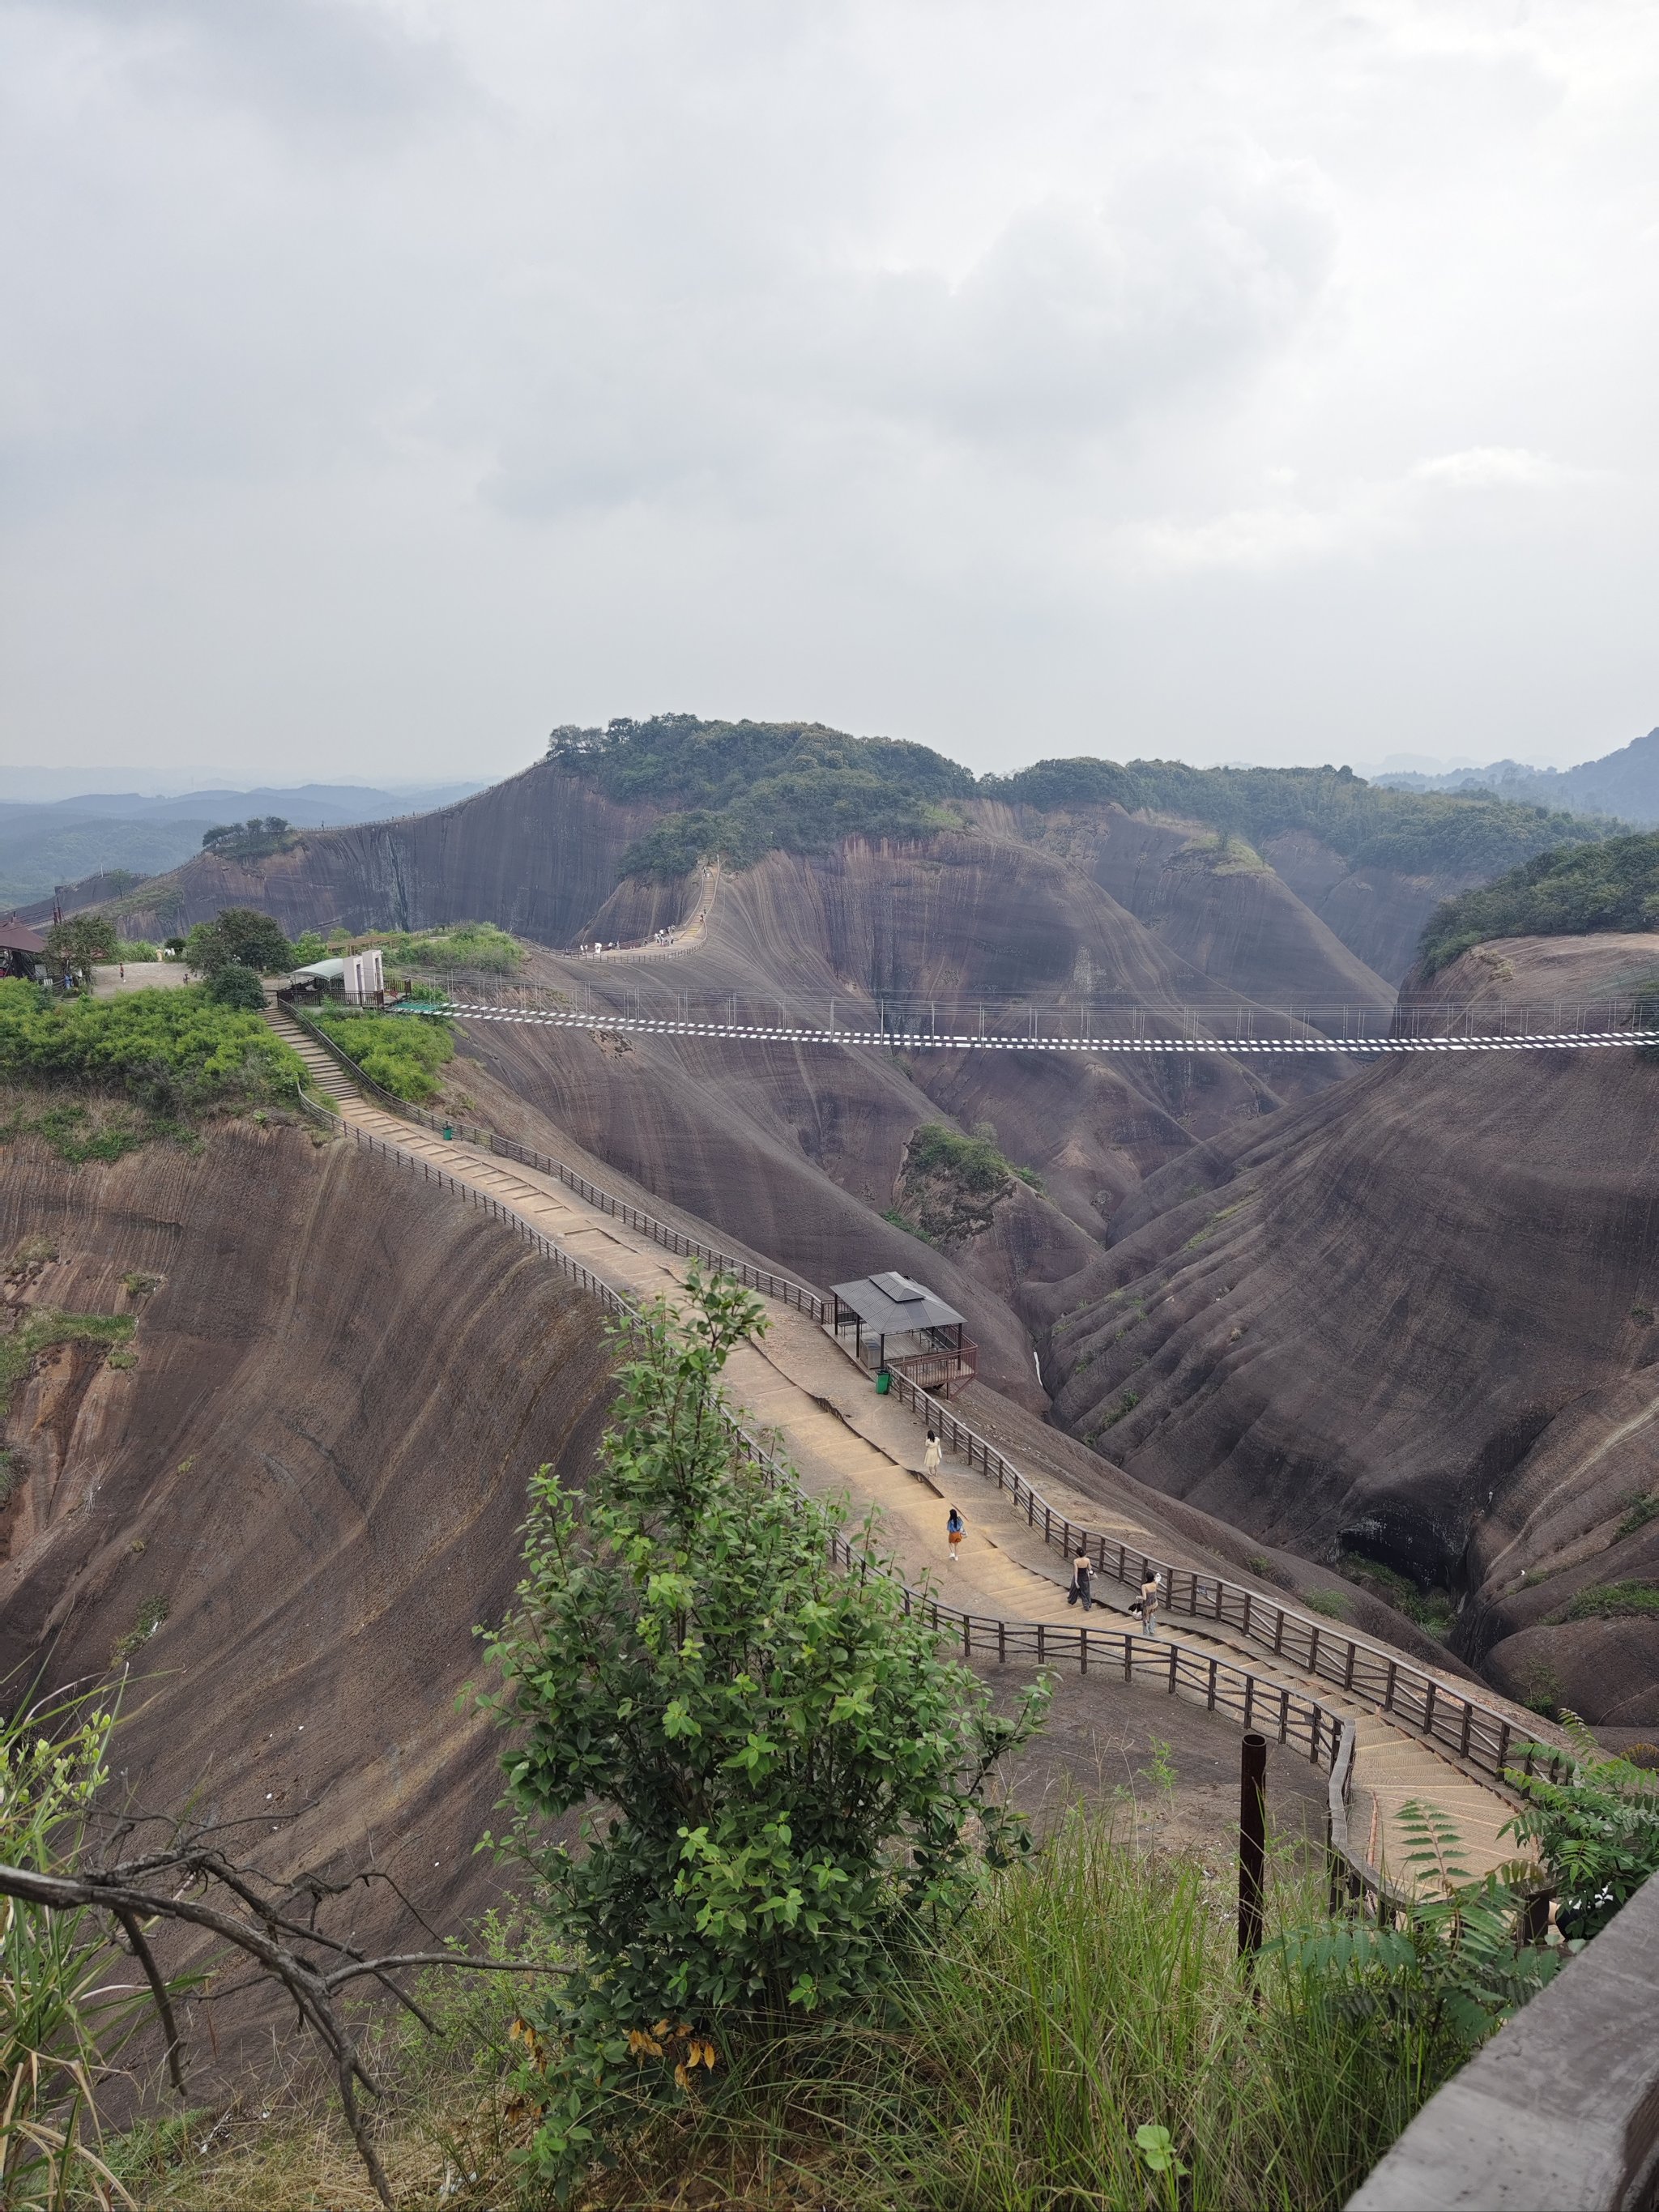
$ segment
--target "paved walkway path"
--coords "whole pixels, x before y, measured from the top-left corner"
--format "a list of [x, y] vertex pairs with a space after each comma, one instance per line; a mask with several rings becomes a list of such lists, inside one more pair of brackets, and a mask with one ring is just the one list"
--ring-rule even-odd
[[[962, 1463], [947, 1461], [937, 1488], [921, 1468], [926, 1437], [917, 1419], [891, 1395], [883, 1396], [819, 1325], [780, 1301], [767, 1301], [770, 1326], [762, 1343], [738, 1348], [726, 1369], [728, 1391], [755, 1427], [775, 1436], [809, 1493], [848, 1496], [855, 1519], [872, 1509], [880, 1516], [880, 1538], [914, 1587], [931, 1577], [942, 1602], [1018, 1621], [1078, 1622], [1066, 1602], [1066, 1569], [1000, 1490]], [[1512, 1812], [1508, 1802], [1424, 1741], [1324, 1679], [1304, 1678], [1284, 1660], [1264, 1663], [1260, 1648], [1228, 1632], [1181, 1620], [1180, 1642], [1223, 1654], [1261, 1679], [1294, 1681], [1357, 1725], [1355, 1777], [1349, 1815], [1352, 1843], [1403, 1887], [1410, 1878], [1398, 1811], [1413, 1798], [1431, 1802], [1453, 1818], [1468, 1873], [1475, 1876], [1515, 1855], [1498, 1832]], [[645, 1236], [587, 1205], [556, 1180], [459, 1141], [451, 1141], [367, 1101], [329, 1054], [274, 1008], [270, 1018], [349, 1123], [471, 1186], [556, 1241], [611, 1286], [636, 1299], [680, 1293], [684, 1265]], [[1168, 1553], [1170, 1538], [1045, 1474], [1043, 1492], [1058, 1512], [1135, 1547]], [[1096, 1610], [1127, 1618], [1130, 1593], [1099, 1577]], [[954, 1562], [944, 1533], [950, 1504], [963, 1510], [968, 1531]]]

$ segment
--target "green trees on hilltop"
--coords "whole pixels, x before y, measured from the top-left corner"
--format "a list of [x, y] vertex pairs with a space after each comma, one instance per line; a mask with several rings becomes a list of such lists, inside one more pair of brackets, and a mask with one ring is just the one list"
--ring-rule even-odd
[[981, 779], [980, 793], [1047, 812], [1111, 803], [1203, 821], [1255, 847], [1276, 836], [1303, 830], [1358, 865], [1374, 865], [1408, 873], [1504, 869], [1547, 848], [1598, 842], [1620, 825], [1492, 798], [1399, 792], [1368, 783], [1347, 768], [1198, 769], [1180, 762], [1133, 761], [1126, 764], [1080, 757], [1043, 761], [1007, 776]]
[[1443, 902], [1428, 922], [1422, 942], [1423, 963], [1431, 974], [1478, 944], [1494, 938], [1659, 930], [1659, 833], [1648, 833], [1540, 853], [1495, 881]]
[[688, 714], [662, 714], [641, 722], [621, 718], [601, 730], [562, 726], [550, 737], [547, 757], [619, 802], [653, 801], [668, 810], [623, 855], [624, 875], [677, 876], [715, 854], [744, 866], [774, 849], [815, 854], [850, 836], [917, 837], [952, 824], [947, 802], [981, 797], [1047, 812], [1112, 804], [1194, 818], [1254, 848], [1279, 835], [1304, 830], [1351, 860], [1411, 873], [1503, 871], [1546, 848], [1598, 842], [1621, 826], [1482, 794], [1413, 793], [1371, 785], [1346, 768], [1200, 769], [1178, 762], [1074, 757], [1042, 760], [1011, 775], [979, 777], [931, 748], [907, 742], [852, 737], [815, 724], [706, 721]]
[[[523, 1734], [504, 1762], [523, 1820], [517, 1841], [543, 1876], [552, 1929], [574, 1963], [561, 1994], [536, 2018], [523, 2090], [543, 2113], [537, 2150], [543, 2172], [563, 2183], [579, 2174], [607, 2135], [682, 2097], [696, 2068], [728, 2067], [733, 2039], [860, 2007], [896, 1966], [951, 1923], [973, 1893], [978, 1868], [1021, 1848], [1024, 1832], [987, 1790], [998, 1761], [1034, 1724], [1044, 1692], [1033, 1692], [1013, 1721], [994, 1717], [986, 1692], [904, 1606], [896, 1581], [836, 1568], [830, 1554], [840, 1514], [772, 1485], [727, 1427], [718, 1378], [732, 1346], [765, 1327], [762, 1304], [732, 1282], [691, 1275], [688, 1320], [657, 1304], [627, 1366], [597, 1468], [580, 1506], [546, 1468], [537, 1478], [517, 1608], [489, 1648], [506, 1681], [495, 1707]], [[581, 1853], [540, 1843], [541, 1822], [593, 1805]]]
[[702, 858], [718, 855], [745, 866], [775, 848], [806, 853], [823, 851], [848, 836], [916, 836], [947, 823], [938, 802], [973, 794], [973, 774], [925, 746], [900, 741], [854, 738], [813, 723], [702, 722], [695, 716], [667, 714], [645, 721], [615, 720], [605, 730], [565, 727], [553, 732], [547, 757], [620, 802], [650, 798], [672, 809], [623, 855], [624, 875], [668, 877], [684, 873]]

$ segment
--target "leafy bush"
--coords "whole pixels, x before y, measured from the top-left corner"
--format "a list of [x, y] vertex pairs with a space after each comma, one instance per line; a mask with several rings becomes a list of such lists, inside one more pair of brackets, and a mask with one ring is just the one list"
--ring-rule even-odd
[[1340, 1593], [1321, 1588], [1304, 1593], [1302, 1601], [1310, 1610], [1323, 1617], [1345, 1620], [1347, 1617], [1347, 1602]]
[[[694, 2069], [729, 2065], [735, 2045], [812, 2015], [848, 2011], [947, 1928], [971, 1896], [980, 1863], [1001, 1861], [1024, 1836], [985, 1793], [996, 1762], [1034, 1724], [1040, 1698], [1004, 1722], [967, 1669], [938, 1654], [936, 1633], [905, 1609], [897, 1581], [837, 1570], [829, 1554], [838, 1513], [770, 1484], [724, 1426], [718, 1378], [732, 1346], [765, 1328], [764, 1308], [734, 1283], [692, 1273], [690, 1320], [652, 1308], [580, 1509], [545, 1468], [536, 1479], [518, 1607], [489, 1649], [507, 1681], [497, 1710], [526, 1732], [503, 1762], [524, 1817], [518, 1840], [544, 1879], [551, 1929], [575, 1963], [563, 1990], [540, 2014], [524, 2088], [543, 2114], [536, 2148], [543, 2173], [568, 2185], [607, 2136], [684, 2097]], [[593, 1804], [582, 1854], [540, 1844], [539, 1822]]]
[[513, 973], [524, 959], [523, 949], [508, 933], [488, 922], [460, 922], [442, 928], [416, 933], [404, 932], [379, 933], [363, 941], [380, 944], [387, 962], [442, 975], [469, 969], [502, 974]]
[[371, 1079], [407, 1103], [425, 1103], [439, 1096], [438, 1072], [454, 1054], [454, 1032], [450, 1024], [434, 1017], [401, 1016], [350, 1011], [328, 1005], [313, 1011], [308, 1016]]
[[216, 1005], [256, 1012], [262, 1011], [264, 1004], [264, 988], [258, 973], [252, 968], [234, 960], [213, 969], [204, 987], [207, 998]]
[[258, 975], [285, 973], [295, 965], [293, 949], [273, 918], [250, 909], [231, 908], [222, 910], [214, 921], [195, 925], [185, 939], [185, 957], [190, 964], [210, 974], [233, 963], [245, 965]]
[[1534, 1880], [1526, 1862], [1516, 1861], [1474, 1882], [1461, 1856], [1455, 1823], [1438, 1808], [1413, 1801], [1401, 1807], [1397, 1820], [1408, 1842], [1404, 1867], [1391, 1869], [1397, 1881], [1403, 1874], [1416, 1899], [1405, 1927], [1344, 1921], [1286, 1939], [1283, 1948], [1298, 1969], [1321, 1978], [1337, 2011], [1376, 2031], [1379, 2052], [1401, 2033], [1431, 2051], [1469, 2052], [1554, 1977], [1565, 1959], [1561, 1941], [1531, 1945], [1522, 1936], [1523, 1911]]
[[1640, 932], [1659, 928], [1659, 832], [1540, 852], [1493, 882], [1446, 901], [1430, 919], [1422, 940], [1423, 963], [1431, 974], [1479, 943], [1494, 939], [1533, 935], [1573, 935], [1613, 931]]
[[[967, 1913], [862, 2014], [790, 2031], [708, 2087], [690, 2118], [647, 2137], [596, 2201], [630, 2206], [682, 2200], [744, 2204], [776, 2201], [918, 2212], [1297, 2212], [1342, 2204], [1424, 2101], [1464, 2059], [1468, 2048], [1411, 1968], [1351, 1965], [1340, 1952], [1349, 1926], [1312, 1917], [1294, 1937], [1276, 1940], [1248, 1978], [1217, 1881], [1193, 1855], [1137, 1846], [1122, 1811], [1075, 1807], [1040, 1851], [989, 1881]], [[1300, 1885], [1275, 1897], [1275, 1917], [1319, 1910]]]
[[1659, 1613], [1659, 1585], [1650, 1581], [1632, 1580], [1614, 1583], [1592, 1585], [1582, 1589], [1565, 1606], [1549, 1616], [1552, 1622], [1559, 1623], [1601, 1619], [1636, 1617]]
[[113, 957], [118, 962], [130, 964], [147, 964], [158, 963], [161, 956], [157, 946], [145, 940], [138, 939], [132, 940], [118, 939], [116, 945]]
[[49, 960], [79, 983], [90, 982], [94, 965], [113, 959], [118, 939], [114, 921], [102, 914], [90, 913], [72, 915], [48, 928], [44, 939]]
[[253, 1013], [211, 1004], [202, 987], [140, 991], [106, 1000], [77, 1000], [53, 1005], [35, 986], [0, 981], [0, 1077], [112, 1086], [157, 1112], [171, 1115], [225, 1104], [242, 1106], [290, 1097], [304, 1070], [297, 1056]]
[[1584, 1939], [1595, 1934], [1659, 1867], [1659, 1776], [1624, 1759], [1604, 1759], [1589, 1731], [1569, 1720], [1579, 1757], [1572, 1780], [1562, 1784], [1512, 1767], [1505, 1778], [1527, 1802], [1509, 1829], [1521, 1843], [1533, 1844], [1558, 1890], [1558, 1922], [1565, 1933]]

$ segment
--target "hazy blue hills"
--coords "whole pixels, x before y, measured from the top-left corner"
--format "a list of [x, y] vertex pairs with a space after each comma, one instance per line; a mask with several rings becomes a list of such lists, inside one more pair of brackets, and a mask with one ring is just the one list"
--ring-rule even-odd
[[47, 897], [57, 885], [73, 884], [104, 871], [126, 870], [142, 876], [173, 869], [198, 851], [205, 831], [218, 823], [277, 814], [298, 828], [335, 827], [434, 809], [483, 788], [477, 781], [441, 786], [395, 789], [319, 783], [249, 790], [213, 788], [162, 797], [131, 793], [88, 793], [48, 801], [0, 800], [0, 909]]
[[1639, 827], [1659, 826], [1659, 726], [1607, 756], [1563, 770], [1534, 768], [1510, 759], [1437, 775], [1404, 773], [1382, 775], [1376, 780], [1385, 787], [1418, 793], [1489, 792], [1499, 799], [1585, 814], [1612, 817]]

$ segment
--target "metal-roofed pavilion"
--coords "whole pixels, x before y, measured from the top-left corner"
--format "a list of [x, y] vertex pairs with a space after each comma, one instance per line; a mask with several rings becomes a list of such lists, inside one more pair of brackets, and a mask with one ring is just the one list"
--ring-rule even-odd
[[946, 1396], [954, 1386], [972, 1378], [976, 1368], [977, 1346], [966, 1339], [964, 1317], [924, 1285], [896, 1271], [890, 1270], [832, 1286], [834, 1334], [844, 1343], [847, 1330], [852, 1331], [854, 1356], [864, 1364], [902, 1373], [923, 1388]]

